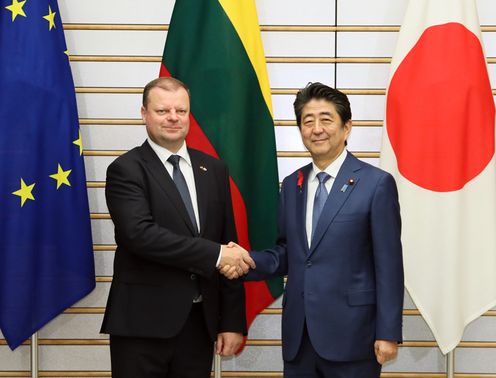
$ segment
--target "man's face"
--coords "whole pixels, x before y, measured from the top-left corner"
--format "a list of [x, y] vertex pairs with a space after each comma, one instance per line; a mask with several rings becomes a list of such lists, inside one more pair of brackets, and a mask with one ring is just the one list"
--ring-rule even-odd
[[182, 88], [172, 91], [161, 89], [163, 88], [155, 87], [150, 90], [146, 107], [142, 106], [141, 111], [142, 118], [146, 126], [147, 133], [152, 140], [159, 145], [173, 152], [177, 152], [184, 142], [189, 130], [189, 122], [190, 106], [188, 93]]
[[305, 146], [311, 154], [314, 161], [325, 161], [330, 163], [336, 159], [343, 150], [345, 146], [345, 142], [349, 135], [351, 130], [352, 124], [350, 120], [344, 124], [336, 110], [334, 104], [323, 99], [312, 99], [303, 107], [301, 121], [301, 129], [300, 129], [302, 140]]

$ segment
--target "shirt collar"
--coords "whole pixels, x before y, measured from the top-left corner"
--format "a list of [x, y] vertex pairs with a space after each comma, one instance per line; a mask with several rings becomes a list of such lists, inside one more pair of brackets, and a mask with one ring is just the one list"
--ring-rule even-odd
[[186, 142], [184, 142], [180, 149], [175, 153], [174, 153], [152, 141], [148, 136], [147, 140], [151, 147], [157, 155], [161, 161], [165, 164], [170, 156], [174, 154], [179, 156], [185, 160], [190, 167], [191, 165], [191, 160], [187, 148]]
[[321, 172], [325, 172], [331, 176], [332, 178], [336, 178], [339, 171], [344, 162], [345, 159], [347, 155], [347, 150], [348, 149], [344, 148], [341, 154], [324, 170], [323, 171], [319, 168], [318, 168], [314, 162], [312, 162], [312, 169], [310, 175], [309, 180], [311, 180], [315, 179], [317, 174]]

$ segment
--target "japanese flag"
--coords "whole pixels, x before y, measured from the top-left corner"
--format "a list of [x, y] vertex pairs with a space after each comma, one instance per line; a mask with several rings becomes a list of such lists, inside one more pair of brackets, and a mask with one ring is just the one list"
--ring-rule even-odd
[[475, 0], [416, 0], [410, 2], [399, 35], [398, 45], [392, 63], [386, 102], [386, 115], [381, 156], [381, 166], [394, 175], [398, 184], [403, 228], [402, 238], [404, 250], [405, 283], [410, 295], [432, 331], [442, 352], [446, 353], [454, 349], [462, 338], [464, 327], [496, 304], [496, 174], [495, 151], [495, 107], [487, 70]]

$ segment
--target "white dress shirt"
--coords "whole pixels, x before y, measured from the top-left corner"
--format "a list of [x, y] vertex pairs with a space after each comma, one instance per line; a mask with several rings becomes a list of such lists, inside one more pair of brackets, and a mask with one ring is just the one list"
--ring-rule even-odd
[[191, 160], [187, 148], [186, 143], [183, 143], [182, 147], [175, 154], [165, 148], [157, 144], [148, 137], [148, 142], [166, 168], [171, 178], [173, 178], [173, 164], [167, 161], [170, 156], [174, 154], [180, 156], [179, 165], [181, 171], [185, 179], [190, 195], [195, 217], [197, 228], [200, 233], [199, 211], [198, 208], [196, 188]]
[[342, 153], [323, 171], [321, 170], [312, 162], [312, 170], [310, 170], [307, 182], [307, 191], [306, 212], [305, 227], [306, 225], [307, 240], [309, 249], [311, 245], [312, 231], [312, 221], [315, 193], [319, 184], [319, 180], [316, 175], [321, 172], [326, 172], [331, 177], [324, 183], [328, 193], [330, 193], [332, 187], [335, 179], [347, 155], [347, 151], [345, 148]]

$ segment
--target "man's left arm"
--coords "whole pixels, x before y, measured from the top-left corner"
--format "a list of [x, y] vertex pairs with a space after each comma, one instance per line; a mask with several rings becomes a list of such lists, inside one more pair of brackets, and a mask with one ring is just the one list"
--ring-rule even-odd
[[[243, 339], [243, 335], [247, 334], [245, 307], [245, 293], [242, 280], [238, 279], [230, 280], [220, 274], [220, 314], [219, 333], [217, 337], [216, 349], [216, 353], [226, 356], [234, 354], [240, 347]], [[229, 175], [226, 168], [222, 178], [225, 191], [224, 227], [223, 238], [220, 243], [226, 244], [230, 241], [237, 242], [237, 236], [232, 205]]]
[[401, 237], [401, 222], [397, 188], [393, 177], [389, 174], [385, 174], [379, 182], [373, 197], [371, 209], [371, 226], [376, 282], [376, 296], [377, 300], [376, 309], [376, 338], [375, 349], [377, 360], [381, 364], [395, 357], [397, 352], [397, 344], [402, 342], [402, 320], [404, 289], [404, 282]]

